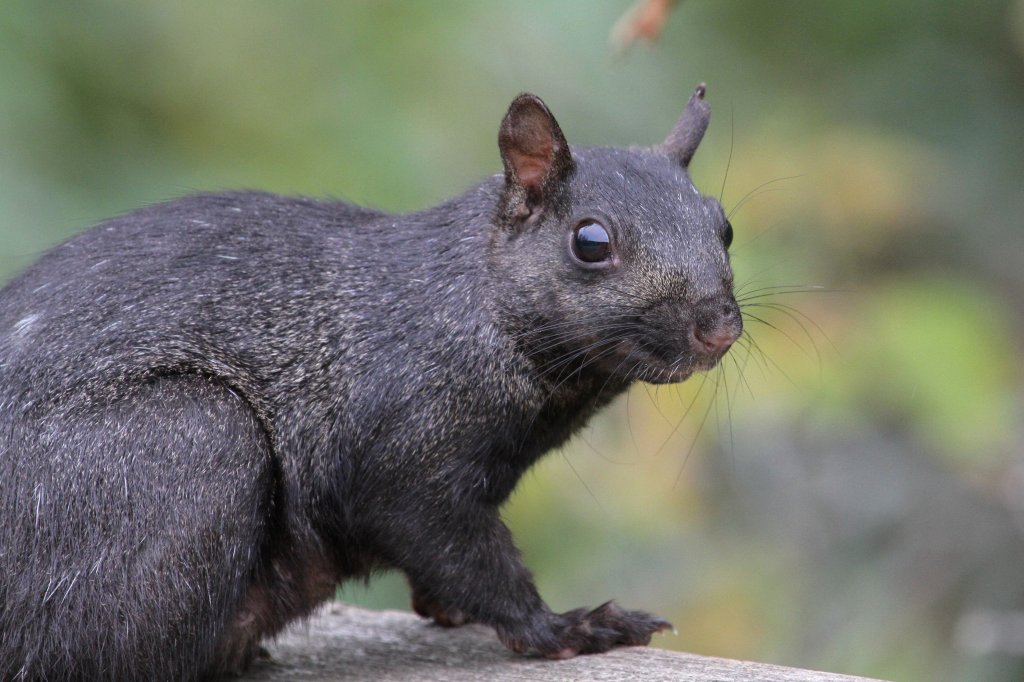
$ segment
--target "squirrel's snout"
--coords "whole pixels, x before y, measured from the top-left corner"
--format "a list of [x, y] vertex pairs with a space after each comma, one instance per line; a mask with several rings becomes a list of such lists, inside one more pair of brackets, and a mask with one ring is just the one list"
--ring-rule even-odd
[[707, 355], [718, 356], [724, 354], [739, 337], [739, 331], [734, 329], [732, 325], [723, 325], [708, 331], [702, 330], [695, 326], [691, 332], [695, 348]]
[[717, 358], [724, 354], [738, 339], [742, 332], [742, 325], [738, 307], [735, 302], [731, 301], [721, 306], [720, 312], [711, 319], [698, 317], [691, 326], [690, 333], [690, 339], [692, 347], [697, 353]]

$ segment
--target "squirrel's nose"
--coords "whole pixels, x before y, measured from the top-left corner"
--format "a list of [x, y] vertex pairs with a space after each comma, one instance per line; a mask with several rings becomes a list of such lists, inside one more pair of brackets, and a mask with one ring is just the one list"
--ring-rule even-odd
[[695, 351], [702, 354], [718, 357], [725, 353], [738, 339], [742, 330], [738, 305], [732, 300], [724, 303], [718, 302], [706, 306], [704, 314], [698, 314], [691, 328], [691, 343]]
[[731, 325], [725, 324], [710, 330], [702, 330], [695, 325], [692, 332], [695, 347], [706, 354], [716, 356], [725, 353], [738, 338], [739, 332]]

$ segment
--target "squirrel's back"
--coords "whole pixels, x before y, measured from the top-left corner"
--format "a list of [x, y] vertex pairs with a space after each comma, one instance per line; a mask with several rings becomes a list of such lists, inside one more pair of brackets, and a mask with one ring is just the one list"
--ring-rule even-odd
[[241, 385], [267, 388], [308, 361], [318, 350], [359, 355], [359, 346], [401, 327], [408, 337], [423, 331], [423, 299], [437, 307], [455, 283], [463, 296], [481, 289], [466, 280], [480, 277], [482, 256], [472, 252], [483, 241], [454, 234], [453, 225], [434, 226], [427, 220], [389, 215], [340, 202], [327, 202], [255, 192], [194, 195], [153, 205], [108, 221], [59, 245], [4, 289], [0, 301], [0, 391], [29, 391], [37, 398], [84, 388], [94, 392], [114, 382], [182, 371], [228, 377]]

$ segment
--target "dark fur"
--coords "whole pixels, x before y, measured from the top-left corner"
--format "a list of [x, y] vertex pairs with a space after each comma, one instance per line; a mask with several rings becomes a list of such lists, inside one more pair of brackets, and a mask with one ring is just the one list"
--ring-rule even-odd
[[[665, 621], [610, 605], [557, 615], [540, 598], [497, 511], [523, 472], [545, 452], [561, 444], [598, 409], [636, 380], [675, 381], [721, 356], [693, 348], [693, 334], [739, 331], [719, 204], [696, 193], [684, 168], [700, 137], [676, 134], [689, 148], [569, 150], [553, 118], [536, 98], [519, 98], [503, 124], [501, 146], [507, 170], [452, 200], [415, 215], [387, 215], [344, 204], [250, 192], [196, 195], [142, 209], [106, 222], [55, 248], [0, 293], [0, 680], [189, 680], [244, 668], [263, 639], [332, 596], [339, 581], [385, 567], [401, 569], [410, 579], [417, 611], [450, 626], [473, 619], [490, 625], [515, 650], [561, 657], [645, 642]], [[572, 228], [585, 217], [600, 217], [614, 234], [618, 262], [611, 271], [582, 268], [569, 255]]]

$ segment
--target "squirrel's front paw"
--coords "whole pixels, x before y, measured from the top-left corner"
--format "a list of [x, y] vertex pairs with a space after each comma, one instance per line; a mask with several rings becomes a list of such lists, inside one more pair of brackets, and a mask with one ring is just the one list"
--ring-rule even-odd
[[446, 608], [435, 600], [426, 597], [417, 590], [413, 590], [412, 605], [414, 611], [422, 617], [431, 619], [436, 623], [444, 627], [458, 627], [473, 620], [460, 609]]
[[632, 646], [649, 644], [652, 633], [673, 628], [670, 622], [644, 612], [622, 610], [615, 602], [610, 601], [592, 610], [578, 609], [559, 615], [551, 613], [547, 624], [550, 629], [546, 636], [501, 636], [502, 641], [510, 648], [520, 653], [534, 652], [549, 658], [561, 659], [583, 654], [601, 653], [617, 646]]

